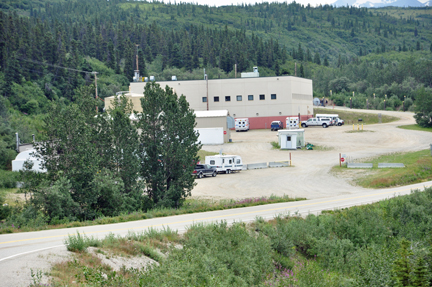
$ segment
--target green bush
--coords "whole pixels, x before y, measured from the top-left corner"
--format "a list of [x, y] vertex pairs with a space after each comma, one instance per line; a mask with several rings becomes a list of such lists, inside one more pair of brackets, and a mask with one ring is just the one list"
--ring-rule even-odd
[[212, 224], [208, 226], [199, 225], [193, 226], [186, 234], [183, 250], [173, 249], [169, 257], [159, 266], [154, 266], [147, 272], [140, 275], [140, 283], [146, 286], [249, 286], [258, 285], [272, 270], [272, 253], [269, 240], [262, 235], [251, 235], [242, 223], [229, 226], [225, 222], [218, 224]]
[[20, 180], [20, 174], [17, 172], [8, 171], [2, 170], [0, 168], [0, 188], [16, 188], [17, 182], [18, 181]]
[[97, 247], [101, 244], [99, 240], [93, 237], [87, 237], [84, 233], [82, 236], [78, 231], [76, 235], [68, 235], [68, 237], [64, 242], [67, 247], [68, 251], [77, 252], [82, 252], [86, 251], [87, 247]]

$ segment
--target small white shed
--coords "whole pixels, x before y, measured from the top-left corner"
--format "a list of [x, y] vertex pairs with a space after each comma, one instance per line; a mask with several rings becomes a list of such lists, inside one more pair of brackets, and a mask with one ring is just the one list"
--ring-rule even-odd
[[19, 153], [16, 158], [16, 159], [12, 161], [12, 171], [19, 171], [24, 169], [24, 162], [28, 160], [29, 161], [33, 163], [33, 165], [32, 170], [38, 172], [46, 172], [46, 170], [42, 168], [41, 163], [42, 165], [42, 161], [38, 158], [33, 155], [37, 153], [35, 149], [31, 149]]
[[278, 132], [279, 144], [281, 149], [296, 149], [300, 147], [300, 148], [305, 146], [305, 144], [304, 129], [290, 130], [285, 130], [287, 129], [283, 130], [279, 130]]
[[199, 132], [198, 142], [202, 142], [200, 143], [204, 145], [209, 145], [224, 144], [224, 132], [223, 127], [217, 127], [213, 128], [195, 128], [194, 130]]

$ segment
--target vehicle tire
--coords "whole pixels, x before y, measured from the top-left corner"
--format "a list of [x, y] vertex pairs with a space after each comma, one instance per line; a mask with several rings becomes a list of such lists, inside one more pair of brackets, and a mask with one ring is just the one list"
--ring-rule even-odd
[[338, 126], [341, 126], [343, 124], [339, 123], [338, 122]]
[[327, 124], [324, 123], [322, 126], [323, 128], [327, 128]]
[[239, 132], [239, 130], [236, 130], [236, 132]]
[[273, 129], [270, 130], [273, 131]]
[[230, 174], [231, 172], [232, 171], [228, 169], [227, 171], [226, 169], [226, 174]]
[[217, 176], [217, 172], [215, 170], [212, 175], [212, 177], [216, 177]]
[[197, 178], [201, 179], [203, 176], [202, 172], [201, 174], [200, 172], [198, 175], [197, 173]]
[[305, 125], [307, 124], [302, 123], [301, 126], [304, 128], [308, 127]]

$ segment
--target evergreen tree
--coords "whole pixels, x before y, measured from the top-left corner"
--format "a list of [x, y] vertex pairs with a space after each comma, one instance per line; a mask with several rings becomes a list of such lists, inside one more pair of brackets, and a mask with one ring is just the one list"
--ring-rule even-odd
[[416, 265], [414, 271], [414, 275], [412, 281], [412, 286], [425, 287], [426, 287], [430, 286], [428, 280], [428, 272], [427, 267], [425, 261], [423, 257], [419, 257], [416, 263]]
[[413, 254], [410, 248], [410, 243], [407, 239], [402, 239], [400, 243], [400, 247], [397, 251], [397, 257], [394, 263], [393, 271], [394, 275], [394, 279], [396, 283], [396, 286], [411, 286], [410, 274], [411, 270], [410, 262], [410, 258]]
[[140, 76], [144, 77], [148, 75], [147, 74], [145, 58], [143, 51], [140, 48], [138, 51], [138, 67], [140, 72]]
[[301, 63], [299, 71], [299, 77], [305, 77], [304, 68], [303, 69], [303, 64]]
[[328, 68], [329, 64], [328, 60], [327, 56], [327, 54], [324, 59], [324, 66], [327, 66]]
[[139, 126], [142, 131], [140, 139], [142, 149], [139, 153], [142, 162], [141, 175], [147, 187], [147, 195], [151, 205], [158, 207], [180, 207], [194, 186], [194, 178], [191, 174], [194, 169], [194, 163], [198, 161], [197, 152], [202, 146], [196, 143], [199, 135], [194, 131], [195, 121], [195, 116], [184, 96], [179, 97], [167, 86], [164, 91], [157, 83], [151, 82], [145, 86], [144, 96], [141, 100], [142, 113], [139, 117]]
[[321, 60], [318, 52], [316, 52], [314, 57], [314, 61], [313, 62], [319, 65], [321, 65]]

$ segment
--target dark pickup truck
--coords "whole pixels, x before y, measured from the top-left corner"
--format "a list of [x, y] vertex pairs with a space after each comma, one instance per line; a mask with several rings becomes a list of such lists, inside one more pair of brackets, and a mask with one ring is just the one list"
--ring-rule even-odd
[[217, 173], [216, 168], [211, 166], [207, 164], [198, 164], [195, 166], [195, 170], [193, 172], [193, 176], [194, 174], [197, 178], [201, 178], [204, 176], [210, 176], [216, 177]]

